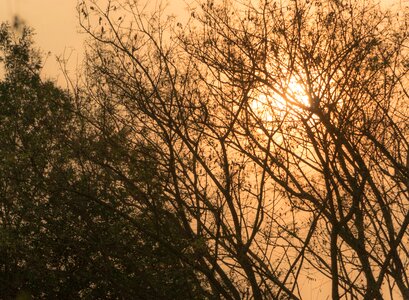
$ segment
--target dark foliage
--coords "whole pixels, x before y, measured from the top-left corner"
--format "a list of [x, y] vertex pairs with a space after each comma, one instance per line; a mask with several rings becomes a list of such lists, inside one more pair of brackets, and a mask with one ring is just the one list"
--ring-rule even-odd
[[[7, 24], [0, 26], [0, 57], [4, 67], [4, 78], [0, 82], [0, 284], [2, 299], [26, 298], [45, 299], [154, 299], [199, 298], [200, 285], [192, 271], [168, 248], [181, 249], [186, 245], [170, 212], [165, 209], [163, 196], [156, 183], [160, 176], [155, 165], [155, 157], [144, 145], [138, 144], [131, 150], [128, 144], [121, 144], [121, 133], [107, 135], [97, 130], [81, 116], [81, 108], [71, 95], [40, 77], [41, 61], [39, 54], [33, 50], [30, 31], [25, 28], [20, 36], [15, 35]], [[157, 216], [144, 212], [137, 204], [141, 198], [150, 203], [155, 203]], [[112, 172], [107, 168], [110, 164], [123, 167], [130, 176], [125, 183], [119, 174]], [[133, 160], [129, 161], [122, 153], [132, 151]]]

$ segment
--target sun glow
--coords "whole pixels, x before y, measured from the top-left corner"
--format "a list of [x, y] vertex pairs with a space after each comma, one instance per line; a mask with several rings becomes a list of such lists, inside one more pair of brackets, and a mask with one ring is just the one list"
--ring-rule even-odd
[[281, 119], [286, 115], [290, 115], [299, 114], [310, 106], [310, 99], [302, 83], [292, 76], [287, 82], [273, 89], [268, 89], [264, 87], [258, 90], [253, 97], [253, 99], [250, 104], [251, 109], [257, 118], [266, 123], [272, 122], [278, 118]]
[[290, 105], [294, 107], [304, 108], [309, 107], [310, 103], [310, 100], [308, 94], [305, 89], [302, 82], [299, 80], [297, 80], [293, 77], [291, 77], [288, 83], [286, 88], [285, 93], [286, 100], [283, 99], [288, 107], [288, 105]]

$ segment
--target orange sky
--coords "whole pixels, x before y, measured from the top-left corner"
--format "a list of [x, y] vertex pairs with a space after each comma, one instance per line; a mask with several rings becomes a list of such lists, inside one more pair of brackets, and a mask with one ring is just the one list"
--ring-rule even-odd
[[78, 29], [75, 8], [76, 4], [76, 0], [0, 0], [0, 22], [6, 21], [11, 22], [16, 14], [30, 26], [34, 28], [36, 34], [34, 39], [37, 47], [46, 53], [51, 50], [51, 55], [47, 60], [43, 72], [47, 77], [57, 78], [59, 73], [55, 57], [64, 53], [72, 53], [71, 58], [73, 66], [78, 54], [81, 54], [83, 36], [77, 33]]
[[[36, 34], [35, 39], [36, 45], [46, 53], [50, 50], [51, 54], [47, 60], [43, 72], [43, 74], [49, 77], [59, 79], [60, 84], [62, 79], [55, 58], [56, 55], [70, 55], [69, 68], [73, 71], [78, 62], [80, 64], [83, 45], [84, 36], [78, 33], [79, 28], [76, 11], [77, 0], [0, 0], [0, 22], [5, 21], [11, 22], [14, 15], [18, 14], [27, 24], [35, 29]], [[172, 13], [182, 12], [186, 6], [185, 2], [193, 2], [182, 0], [167, 1], [170, 3]], [[384, 3], [398, 3], [406, 0], [380, 0]]]
[[[47, 59], [43, 71], [43, 75], [56, 79], [62, 85], [64, 82], [57, 63], [55, 57], [63, 55], [70, 56], [69, 63], [69, 69], [73, 72], [78, 64], [80, 64], [82, 58], [84, 35], [79, 33], [79, 28], [76, 9], [77, 0], [0, 0], [0, 23], [6, 21], [12, 23], [14, 16], [17, 15], [36, 31], [34, 39], [37, 47], [41, 49], [45, 54], [50, 51], [51, 53]], [[172, 11], [182, 11], [185, 7], [183, 0], [172, 0]]]
[[[78, 61], [79, 65], [82, 58], [81, 54], [83, 50], [83, 41], [85, 36], [78, 33], [79, 29], [76, 10], [77, 0], [0, 0], [0, 22], [7, 21], [11, 22], [16, 14], [20, 16], [27, 24], [35, 29], [35, 39], [36, 45], [46, 53], [50, 50], [51, 54], [47, 60], [43, 71], [43, 75], [56, 79], [60, 84], [64, 84], [63, 78], [60, 74], [59, 68], [55, 58], [58, 55], [71, 55], [69, 63], [69, 68], [73, 74]], [[320, 293], [320, 288], [325, 289], [329, 282], [328, 280], [325, 282], [316, 283], [316, 288], [310, 287], [311, 299], [316, 299]], [[170, 0], [172, 12], [182, 12], [186, 6], [184, 0]], [[399, 3], [401, 0], [381, 0], [386, 6], [395, 3]], [[306, 287], [311, 283], [306, 282]], [[321, 283], [324, 287], [318, 287]]]

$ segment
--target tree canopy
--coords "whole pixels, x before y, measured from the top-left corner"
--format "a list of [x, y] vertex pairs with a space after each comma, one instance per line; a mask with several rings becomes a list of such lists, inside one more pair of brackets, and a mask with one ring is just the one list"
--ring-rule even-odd
[[[60, 89], [53, 82], [41, 80], [41, 58], [33, 48], [30, 29], [25, 28], [20, 37], [6, 24], [2, 24], [0, 30], [0, 48], [5, 77], [0, 82], [0, 172], [1, 190], [0, 238], [1, 298], [67, 299], [72, 298], [107, 299], [137, 298], [144, 299], [175, 299], [179, 298], [200, 299], [203, 294], [191, 269], [169, 250], [168, 244], [177, 249], [183, 247], [184, 240], [172, 215], [164, 206], [165, 199], [156, 183], [161, 177], [156, 166], [155, 154], [150, 151], [147, 145], [125, 143], [126, 133], [99, 130], [95, 122], [108, 123], [101, 111], [84, 114], [87, 107], [67, 91]], [[127, 178], [109, 169], [110, 163], [121, 167], [121, 171], [127, 172]], [[138, 202], [155, 207], [148, 211], [139, 206]], [[164, 240], [159, 244], [157, 236]]]
[[190, 10], [190, 20], [182, 22], [166, 16], [161, 9], [146, 11], [138, 1], [110, 1], [84, 0], [78, 4], [80, 24], [89, 37], [83, 73], [78, 75], [80, 83], [67, 92], [40, 78], [41, 60], [32, 47], [28, 30], [18, 39], [5, 24], [0, 32], [0, 41], [5, 77], [0, 83], [0, 135], [5, 142], [1, 144], [1, 269], [7, 298], [15, 297], [20, 291], [42, 298], [234, 299], [307, 299], [314, 281], [325, 282], [321, 296], [336, 299], [409, 299], [409, 94], [407, 90], [409, 65], [407, 15], [384, 11], [372, 1], [345, 0], [231, 1], [199, 1]]
[[304, 299], [308, 277], [328, 279], [333, 299], [375, 299], [409, 297], [408, 264], [408, 94], [406, 88], [408, 69], [408, 39], [406, 17], [387, 12], [371, 1], [297, 1], [200, 1], [191, 10], [187, 25], [163, 18], [160, 10], [150, 14], [134, 1], [111, 2], [106, 6], [96, 1], [82, 1], [79, 7], [82, 27], [92, 36], [88, 59], [89, 81], [97, 87], [92, 97], [105, 96], [114, 108], [112, 115], [138, 133], [145, 125], [143, 137], [158, 153], [161, 166], [170, 178], [166, 191], [187, 235], [203, 245], [195, 250], [201, 258], [194, 267], [208, 279], [214, 296], [229, 299]]

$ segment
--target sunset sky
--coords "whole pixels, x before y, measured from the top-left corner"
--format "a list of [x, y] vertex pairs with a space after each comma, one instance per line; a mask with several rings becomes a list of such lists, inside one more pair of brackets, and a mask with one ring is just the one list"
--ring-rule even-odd
[[[76, 9], [77, 0], [0, 0], [0, 22], [6, 21], [11, 22], [16, 14], [35, 30], [35, 40], [36, 44], [44, 53], [51, 52], [44, 66], [43, 74], [49, 77], [61, 80], [61, 76], [59, 70], [55, 57], [64, 55], [69, 58], [69, 68], [72, 70], [80, 63], [82, 58], [81, 54], [83, 50], [83, 43], [85, 35], [79, 33], [79, 28]], [[186, 1], [182, 0], [171, 0], [169, 10], [174, 14], [182, 13], [186, 6]], [[398, 3], [405, 0], [382, 0], [383, 4], [388, 6], [394, 3]]]
[[[44, 60], [44, 68], [42, 73], [43, 77], [52, 79], [56, 81], [59, 85], [64, 86], [65, 82], [64, 78], [61, 72], [59, 64], [57, 62], [57, 57], [59, 57], [67, 59], [67, 66], [69, 75], [75, 76], [75, 72], [76, 68], [80, 66], [82, 62], [84, 49], [84, 43], [87, 37], [85, 33], [81, 33], [81, 29], [79, 25], [76, 7], [79, 0], [0, 0], [0, 23], [5, 22], [9, 22], [11, 25], [16, 16], [22, 20], [25, 24], [34, 29], [35, 36], [34, 34], [35, 47], [41, 50], [43, 54]], [[284, 75], [288, 77], [287, 83], [287, 87], [290, 92], [292, 91], [295, 98], [299, 98], [302, 100], [298, 103], [302, 103], [297, 107], [310, 113], [308, 117], [310, 119], [302, 119], [303, 121], [308, 120], [304, 123], [311, 119], [314, 123], [316, 119], [309, 116], [320, 116], [317, 112], [319, 107], [318, 97], [312, 97], [315, 92], [315, 87], [311, 83], [310, 86], [314, 87], [314, 88], [306, 89], [298, 89], [301, 85], [302, 81], [300, 80], [292, 80], [292, 73], [289, 72]], [[306, 297], [311, 297], [308, 299], [317, 299], [324, 294], [329, 294], [331, 280], [327, 279], [321, 281], [319, 277], [317, 278], [311, 278], [315, 274], [311, 273], [311, 274], [308, 273], [305, 277], [306, 278], [303, 283], [300, 279], [300, 281], [305, 286], [309, 287], [308, 291], [312, 294]], [[258, 97], [260, 98], [254, 97], [255, 105], [251, 108], [257, 113], [253, 114], [257, 117], [258, 115], [257, 108], [260, 112], [260, 114], [264, 113], [272, 103], [271, 98], [267, 98], [268, 93], [274, 91], [274, 94], [276, 89], [271, 88], [271, 87], [267, 85], [265, 86], [270, 89], [261, 93], [264, 98]], [[186, 2], [192, 2], [197, 1], [195, 0], [167, 0], [170, 4], [168, 11], [169, 14], [174, 14], [183, 20], [184, 12], [187, 6]], [[409, 6], [409, 0], [379, 0], [384, 8], [389, 8], [396, 7], [394, 8], [402, 7], [403, 3], [405, 3]], [[325, 87], [325, 91], [330, 91], [327, 93], [332, 94], [334, 85], [338, 89], [338, 82], [332, 79], [334, 77], [329, 77], [328, 82]], [[339, 104], [342, 107], [346, 107], [347, 101], [340, 97], [339, 98], [338, 102], [334, 102], [330, 103], [327, 107], [333, 107], [337, 108]], [[279, 98], [283, 104], [276, 110], [284, 112], [287, 116], [288, 110], [285, 106], [287, 98]], [[261, 119], [261, 124], [273, 122], [273, 114]], [[268, 144], [275, 139], [274, 134], [269, 134], [268, 139]], [[151, 1], [148, 3], [159, 3], [161, 0], [140, 0], [141, 2], [146, 1]], [[229, 61], [231, 57], [230, 52], [224, 51], [219, 51], [228, 55]], [[266, 68], [265, 67], [267, 76], [271, 73], [270, 69]], [[315, 60], [321, 60], [321, 56], [317, 56], [317, 58], [310, 56]], [[157, 94], [159, 89], [155, 86], [154, 93], [151, 94]], [[342, 150], [343, 145], [339, 146], [338, 142], [334, 144]], [[312, 146], [306, 146], [305, 149], [309, 152]], [[266, 154], [265, 166], [267, 166], [268, 157]], [[321, 76], [321, 69], [317, 68], [319, 72], [315, 72]], [[228, 132], [232, 131], [233, 125], [226, 131]], [[242, 99], [248, 99], [248, 92], [245, 93], [246, 97]], [[101, 81], [100, 77], [94, 76], [98, 79], [95, 81]], [[287, 95], [288, 91], [284, 89], [284, 95]], [[338, 69], [336, 69], [336, 72], [331, 73], [338, 75]], [[305, 72], [299, 77], [306, 77]], [[371, 43], [373, 44], [373, 41], [378, 41], [375, 39], [371, 39]], [[132, 51], [128, 51], [133, 54], [134, 47], [132, 47]], [[260, 103], [267, 103], [263, 106], [260, 106]], [[335, 35], [331, 34], [331, 40], [335, 40], [332, 37]], [[352, 19], [357, 20], [354, 14]], [[319, 76], [315, 76], [320, 79], [316, 81], [318, 82], [321, 80]], [[291, 102], [287, 102], [287, 105], [292, 105]], [[174, 121], [170, 118], [169, 124]], [[241, 62], [240, 65], [242, 66], [246, 64]], [[372, 63], [367, 65], [372, 68]], [[236, 115], [233, 124], [235, 124], [237, 117], [236, 119]], [[194, 155], [198, 155], [197, 149]], [[322, 90], [317, 89], [319, 94]], [[100, 2], [104, 2], [107, 0], [100, 0]], [[117, 66], [119, 64], [112, 64], [113, 66]], [[340, 204], [341, 210], [344, 205], [343, 203], [342, 206]], [[249, 103], [243, 100], [242, 103]], [[310, 76], [307, 81], [309, 84]], [[277, 93], [273, 95], [282, 95]], [[295, 137], [304, 137], [300, 135]], [[219, 215], [217, 220], [221, 219]], [[343, 223], [346, 218], [342, 219]], [[266, 58], [265, 54], [262, 58]], [[339, 64], [331, 64], [336, 66]], [[254, 74], [258, 76], [258, 72]], [[122, 85], [123, 81], [119, 81]], [[144, 91], [144, 87], [140, 90]], [[242, 105], [240, 102], [240, 110]], [[300, 111], [296, 111], [297, 115]], [[334, 131], [330, 131], [331, 135]], [[266, 147], [269, 151], [270, 147]], [[227, 164], [226, 170], [228, 170], [228, 166]], [[261, 199], [257, 201], [261, 203]], [[349, 222], [349, 218], [345, 223]], [[325, 48], [325, 51], [328, 51], [327, 48]], [[388, 60], [385, 57], [384, 61]], [[326, 204], [324, 205], [321, 204], [321, 206], [326, 206]], [[302, 50], [304, 48], [298, 47]], [[171, 94], [173, 96], [173, 89]], [[206, 111], [206, 118], [207, 116], [207, 109]], [[325, 175], [327, 169], [323, 169], [325, 170]], [[169, 106], [171, 107], [170, 112], [173, 106]], [[197, 0], [198, 1], [199, 2], [203, 0]], [[184, 102], [182, 106], [185, 106]], [[193, 105], [188, 107], [194, 107]], [[328, 108], [328, 112], [331, 109]], [[273, 131], [271, 128], [269, 131]], [[293, 150], [296, 152], [299, 150]], [[367, 173], [365, 168], [365, 174]], [[225, 185], [231, 188], [227, 184]], [[264, 194], [261, 191], [260, 194]], [[122, 130], [120, 131], [117, 132], [123, 132]], [[225, 177], [230, 179], [230, 177]], [[354, 194], [354, 199], [356, 198]], [[328, 21], [324, 21], [327, 22], [328, 26]], [[301, 121], [298, 123], [301, 124]], [[312, 73], [314, 76], [316, 75]], [[308, 93], [305, 91], [309, 91]], [[135, 95], [135, 99], [137, 98]], [[328, 114], [333, 112], [329, 112]], [[323, 146], [324, 148], [327, 146]], [[226, 182], [228, 181], [226, 178]], [[364, 190], [363, 188], [360, 190]], [[354, 207], [355, 210], [355, 204]], [[336, 244], [336, 238], [335, 241]]]
[[[34, 29], [35, 33], [35, 43], [45, 54], [51, 52], [44, 66], [43, 75], [56, 79], [61, 83], [61, 77], [58, 64], [56, 62], [56, 56], [62, 56], [69, 57], [69, 69], [74, 70], [77, 64], [81, 63], [83, 48], [83, 43], [86, 36], [79, 33], [80, 29], [76, 10], [77, 0], [0, 0], [0, 22], [6, 21], [12, 23], [15, 15], [18, 15], [28, 25]], [[172, 1], [170, 10], [173, 14], [184, 10], [185, 5], [183, 0]]]
[[34, 28], [36, 45], [45, 53], [51, 52], [50, 56], [47, 60], [44, 69], [44, 73], [48, 76], [55, 78], [59, 75], [58, 68], [55, 58], [56, 55], [61, 55], [65, 52], [67, 55], [71, 53], [72, 65], [76, 61], [77, 55], [81, 53], [82, 49], [83, 37], [78, 32], [78, 25], [75, 8], [77, 0], [0, 0], [0, 18], [1, 22], [7, 21], [12, 23], [14, 16], [17, 15], [31, 27]]

